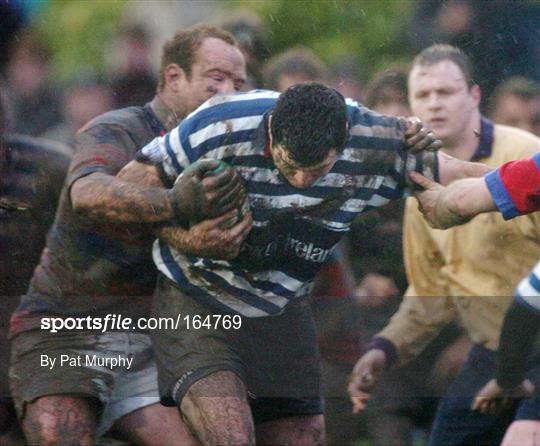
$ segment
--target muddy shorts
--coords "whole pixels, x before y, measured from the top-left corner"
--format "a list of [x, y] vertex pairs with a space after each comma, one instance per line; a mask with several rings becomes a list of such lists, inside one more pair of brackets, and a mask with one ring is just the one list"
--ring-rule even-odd
[[320, 414], [324, 411], [320, 395], [320, 361], [311, 309], [306, 299], [290, 304], [284, 313], [277, 316], [258, 318], [241, 318], [241, 326], [238, 330], [226, 323], [214, 323], [201, 326], [193, 321], [217, 321], [219, 315], [224, 319], [225, 314], [200, 303], [193, 298], [182, 293], [172, 281], [161, 274], [158, 283], [153, 317], [177, 319], [179, 314], [182, 322], [177, 329], [152, 330], [151, 334], [155, 349], [158, 368], [158, 377], [161, 400], [164, 405], [179, 406], [184, 395], [193, 383], [217, 371], [231, 371], [238, 375], [246, 385], [255, 422], [259, 423], [285, 417]]
[[53, 333], [41, 329], [20, 333], [12, 339], [10, 382], [12, 393], [19, 418], [23, 420], [26, 405], [43, 396], [52, 395], [70, 395], [93, 399], [99, 402], [100, 416], [96, 433], [98, 437], [107, 432], [118, 419], [138, 409], [159, 402], [157, 387], [157, 373], [150, 338], [147, 334], [112, 332], [104, 333], [72, 331], [65, 331]]

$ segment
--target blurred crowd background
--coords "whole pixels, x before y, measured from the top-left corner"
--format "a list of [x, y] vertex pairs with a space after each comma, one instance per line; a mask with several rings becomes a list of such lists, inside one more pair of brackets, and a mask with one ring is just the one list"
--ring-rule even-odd
[[[446, 42], [464, 49], [475, 64], [474, 78], [483, 91], [483, 110], [487, 111], [490, 97], [498, 84], [512, 76], [522, 76], [536, 81], [540, 79], [540, 4], [534, 1], [506, 0], [389, 0], [267, 1], [212, 0], [182, 1], [154, 1], [0, 0], [0, 69], [3, 84], [14, 114], [11, 118], [12, 130], [26, 134], [41, 135], [71, 143], [74, 131], [90, 118], [107, 110], [123, 106], [143, 104], [153, 96], [161, 44], [178, 29], [203, 21], [224, 26], [233, 32], [240, 41], [248, 58], [251, 78], [246, 88], [278, 88], [276, 72], [286, 71], [289, 84], [304, 78], [293, 75], [295, 71], [301, 73], [313, 64], [319, 72], [306, 71], [308, 78], [314, 75], [339, 88], [346, 95], [365, 102], [368, 98], [370, 81], [382, 70], [393, 68], [405, 71], [413, 55], [433, 42]], [[292, 49], [296, 50], [285, 58], [283, 53]]]
[[[154, 97], [161, 46], [177, 30], [202, 21], [221, 26], [232, 32], [241, 44], [248, 62], [249, 80], [245, 90], [256, 88], [283, 90], [295, 83], [310, 80], [322, 81], [383, 114], [410, 115], [407, 98], [407, 72], [413, 56], [431, 43], [446, 42], [462, 48], [474, 61], [474, 79], [482, 89], [482, 111], [498, 123], [521, 127], [540, 136], [540, 3], [534, 1], [488, 0], [374, 0], [162, 1], [0, 0], [0, 91], [7, 113], [7, 132], [48, 138], [74, 147], [75, 132], [91, 118], [112, 109], [145, 103]], [[358, 347], [388, 323], [407, 287], [401, 251], [401, 208], [399, 204], [359, 219], [341, 253], [350, 269], [352, 280], [337, 284], [321, 281], [314, 303], [319, 326], [328, 408], [329, 435], [334, 439], [367, 438], [374, 444], [388, 444], [390, 434], [422, 443], [438, 398], [466, 357], [468, 343], [458, 324], [447, 329], [415, 364], [392, 375], [365, 415], [353, 419], [342, 385], [362, 350]]]

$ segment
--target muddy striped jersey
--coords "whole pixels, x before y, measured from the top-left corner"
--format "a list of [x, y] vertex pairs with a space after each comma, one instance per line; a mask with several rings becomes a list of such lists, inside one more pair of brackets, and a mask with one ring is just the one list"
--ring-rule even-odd
[[244, 180], [253, 217], [253, 227], [242, 248], [240, 255], [232, 261], [221, 261], [184, 255], [158, 240], [154, 243], [153, 256], [158, 269], [180, 287], [182, 291], [206, 304], [249, 317], [258, 317], [278, 314], [291, 301], [309, 293], [313, 278], [358, 214], [404, 196], [409, 186], [407, 172], [414, 169], [433, 179], [437, 174], [436, 154], [408, 155], [404, 149], [404, 120], [377, 114], [353, 102], [348, 102], [349, 137], [345, 148], [330, 172], [308, 188], [298, 189], [290, 185], [277, 169], [270, 155], [267, 136], [268, 116], [276, 103], [279, 93], [260, 90], [242, 94], [214, 97], [204, 104], [164, 137], [157, 138], [142, 149], [138, 156], [157, 165], [162, 174], [171, 184], [189, 164], [203, 158], [222, 160], [236, 167]]

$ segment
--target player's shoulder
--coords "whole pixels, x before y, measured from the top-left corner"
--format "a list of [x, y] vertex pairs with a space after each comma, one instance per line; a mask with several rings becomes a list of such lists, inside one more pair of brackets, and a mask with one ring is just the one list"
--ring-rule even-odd
[[79, 133], [92, 129], [99, 126], [114, 126], [128, 129], [135, 128], [145, 119], [145, 114], [144, 107], [136, 106], [131, 106], [106, 112], [89, 121], [84, 127], [79, 130]]
[[494, 146], [494, 153], [501, 154], [506, 160], [518, 159], [530, 156], [539, 151], [540, 151], [540, 138], [533, 134], [524, 130], [518, 128], [496, 124], [494, 127], [494, 138], [493, 142]]
[[384, 115], [374, 111], [362, 104], [349, 98], [346, 100], [348, 119], [350, 128], [349, 131], [352, 136], [371, 136], [386, 139], [391, 139], [402, 140], [405, 129], [405, 121], [399, 117]]

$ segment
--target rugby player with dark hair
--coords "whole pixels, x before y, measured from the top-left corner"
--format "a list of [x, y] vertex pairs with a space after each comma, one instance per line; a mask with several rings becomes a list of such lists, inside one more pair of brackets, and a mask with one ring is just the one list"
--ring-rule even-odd
[[[431, 178], [453, 179], [457, 177], [485, 173], [485, 166], [444, 157], [435, 152], [410, 153], [406, 139], [417, 149], [438, 147], [438, 143], [415, 121], [379, 115], [354, 102], [347, 101], [335, 90], [315, 82], [292, 86], [280, 96], [277, 92], [262, 91], [212, 98], [168, 134], [149, 143], [120, 174], [125, 179], [164, 174], [170, 184], [197, 159], [219, 159], [232, 165], [244, 180], [254, 225], [240, 248], [226, 253], [218, 260], [187, 254], [181, 237], [176, 242], [159, 240], [154, 243], [154, 260], [160, 272], [153, 315], [160, 317], [183, 315], [184, 324], [177, 330], [156, 331], [152, 334], [158, 360], [160, 396], [163, 403], [178, 407], [191, 430], [205, 444], [324, 444], [323, 408], [319, 390], [319, 360], [310, 308], [306, 301], [314, 277], [358, 214], [404, 196], [409, 189], [408, 172], [416, 170]], [[197, 319], [206, 325], [196, 329], [188, 323]], [[234, 327], [224, 322], [236, 318], [240, 323]]]

